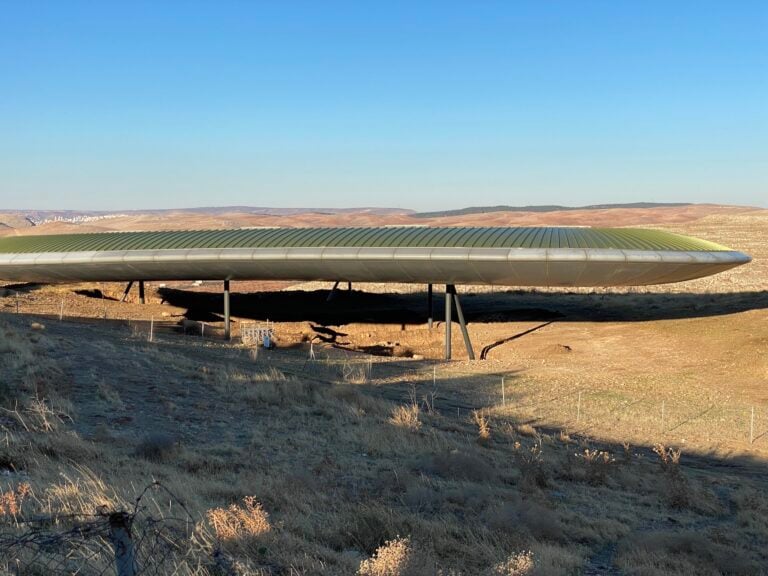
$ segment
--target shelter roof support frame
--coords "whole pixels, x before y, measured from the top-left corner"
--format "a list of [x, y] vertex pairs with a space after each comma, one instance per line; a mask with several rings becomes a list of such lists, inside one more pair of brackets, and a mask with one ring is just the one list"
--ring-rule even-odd
[[120, 301], [121, 303], [125, 302], [126, 299], [134, 283], [134, 281], [129, 281], [126, 288], [125, 288], [124, 292]]
[[428, 301], [428, 320], [427, 322], [429, 331], [433, 328], [433, 286], [430, 282], [428, 285], [427, 297]]
[[468, 332], [459, 297], [453, 284], [446, 284], [445, 313], [445, 359], [450, 360], [452, 356], [451, 345], [452, 329], [451, 331], [452, 319], [452, 312], [453, 304], [455, 303], [457, 315], [469, 360], [475, 360], [475, 356], [470, 337]]
[[230, 307], [230, 282], [228, 279], [224, 281], [224, 290], [223, 295], [224, 303], [224, 339], [229, 341], [231, 337]]

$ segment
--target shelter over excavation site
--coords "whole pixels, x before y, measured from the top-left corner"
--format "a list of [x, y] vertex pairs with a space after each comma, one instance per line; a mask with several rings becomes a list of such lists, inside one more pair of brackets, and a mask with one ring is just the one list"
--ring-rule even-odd
[[376, 282], [509, 285], [515, 286], [610, 286], [655, 284], [681, 281], [713, 274], [750, 261], [749, 256], [711, 242], [661, 231], [640, 229], [525, 227], [495, 228], [379, 227], [375, 228], [269, 228], [201, 231], [117, 232], [0, 238], [0, 280], [43, 282], [211, 279], [369, 281]]
[[455, 284], [577, 287], [643, 285], [676, 282], [707, 276], [750, 261], [749, 256], [711, 242], [661, 231], [638, 229], [527, 227], [493, 228], [384, 227], [358, 228], [270, 228], [200, 231], [120, 232], [0, 238], [0, 280], [35, 282], [128, 281], [127, 294], [135, 280], [139, 282], [140, 299], [143, 303], [145, 280], [223, 280], [225, 337], [230, 335], [229, 280], [271, 280], [421, 283], [428, 284], [428, 317], [432, 322], [432, 284], [445, 284], [445, 357], [451, 358], [451, 317], [454, 304], [470, 360], [474, 355]]

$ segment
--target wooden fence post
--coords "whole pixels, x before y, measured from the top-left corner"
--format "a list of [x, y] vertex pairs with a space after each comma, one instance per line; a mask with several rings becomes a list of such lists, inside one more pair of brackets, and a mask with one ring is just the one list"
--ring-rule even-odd
[[137, 570], [136, 571], [135, 552], [131, 532], [132, 516], [126, 512], [116, 512], [109, 515], [109, 538], [114, 548], [115, 554], [115, 565], [118, 576], [136, 576]]

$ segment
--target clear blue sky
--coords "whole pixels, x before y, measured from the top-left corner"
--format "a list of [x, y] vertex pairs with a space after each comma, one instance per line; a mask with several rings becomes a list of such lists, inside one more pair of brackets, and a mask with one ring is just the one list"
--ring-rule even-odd
[[100, 2], [0, 0], [0, 208], [122, 209], [228, 205], [283, 206], [387, 206], [433, 209], [471, 205], [664, 201], [712, 202], [768, 206], [768, 2], [535, 1], [467, 2]]

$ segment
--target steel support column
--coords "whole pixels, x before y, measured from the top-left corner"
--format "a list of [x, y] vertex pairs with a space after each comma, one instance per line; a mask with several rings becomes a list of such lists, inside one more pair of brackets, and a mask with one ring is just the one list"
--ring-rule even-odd
[[446, 320], [445, 333], [445, 360], [451, 359], [451, 334], [452, 312], [452, 307], [455, 302], [458, 319], [469, 359], [474, 361], [475, 357], [458, 295], [454, 284], [446, 284], [445, 316]]
[[327, 297], [326, 302], [331, 302], [336, 296], [338, 288], [340, 281], [336, 281], [333, 286]]
[[144, 281], [142, 280], [140, 281], [139, 282], [139, 303], [141, 304], [145, 304], [145, 290]]
[[446, 285], [445, 296], [445, 360], [451, 360], [451, 335], [452, 313], [452, 304], [453, 300], [451, 292], [451, 285]]
[[124, 292], [120, 301], [121, 303], [124, 302], [130, 291], [134, 282], [135, 281], [129, 281], [129, 282]]
[[469, 360], [475, 360], [475, 356], [466, 324], [461, 306], [459, 297], [454, 286], [452, 284], [451, 290], [455, 303], [457, 315], [462, 332], [463, 337]]
[[431, 330], [433, 326], [433, 285], [430, 283], [428, 286], [427, 296], [428, 300], [428, 329]]
[[230, 318], [230, 280], [224, 280], [224, 336], [225, 340], [230, 340], [231, 333]]

